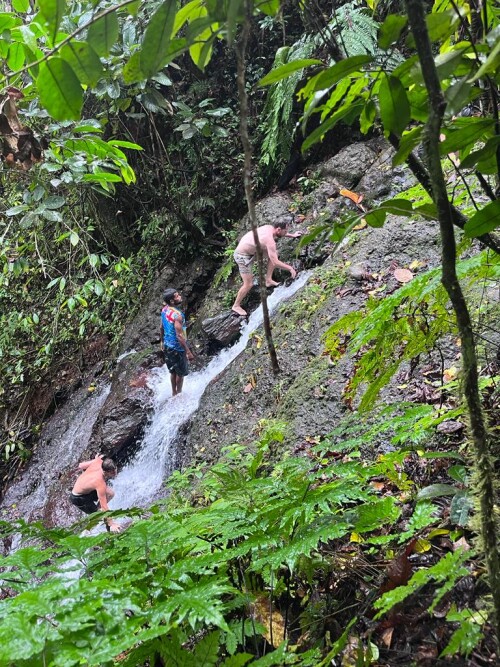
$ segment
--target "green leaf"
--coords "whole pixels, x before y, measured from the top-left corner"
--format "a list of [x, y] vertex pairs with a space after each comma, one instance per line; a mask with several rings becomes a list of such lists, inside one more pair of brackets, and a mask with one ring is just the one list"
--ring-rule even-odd
[[70, 237], [70, 241], [71, 245], [75, 246], [78, 245], [78, 244], [80, 240], [79, 235], [75, 232], [71, 232]]
[[11, 14], [7, 13], [0, 13], [0, 34], [6, 31], [11, 29], [12, 27], [21, 25], [22, 23], [21, 19], [15, 17]]
[[409, 131], [402, 134], [399, 145], [399, 148], [393, 158], [392, 163], [394, 167], [405, 162], [412, 150], [420, 144], [423, 129], [421, 125], [413, 128]]
[[57, 196], [53, 195], [46, 198], [43, 202], [44, 207], [48, 209], [57, 209], [63, 206], [66, 202], [65, 197]]
[[407, 126], [410, 119], [410, 107], [405, 89], [399, 79], [393, 76], [385, 76], [382, 80], [379, 90], [380, 114], [386, 136], [392, 133], [400, 136]]
[[373, 125], [376, 115], [376, 106], [373, 100], [369, 99], [366, 103], [361, 113], [360, 118], [360, 128], [362, 133], [365, 134], [370, 130]]
[[116, 146], [130, 149], [135, 150], [143, 150], [143, 147], [135, 143], [119, 140], [110, 140], [109, 139], [108, 144], [112, 146]]
[[362, 112], [364, 105], [364, 101], [352, 104], [344, 105], [311, 133], [302, 144], [301, 150], [304, 152], [313, 145], [324, 138], [325, 134], [330, 130], [341, 120], [343, 120], [348, 123], [350, 116], [351, 121]]
[[494, 119], [468, 118], [459, 118], [448, 128], [443, 130], [446, 138], [439, 146], [441, 155], [446, 155], [451, 152], [460, 150], [473, 145], [486, 136], [494, 133]]
[[360, 69], [362, 65], [371, 62], [373, 58], [367, 55], [357, 55], [345, 59], [339, 62], [313, 77], [299, 93], [299, 97], [307, 98], [317, 91], [329, 88], [348, 75]]
[[8, 50], [7, 63], [10, 69], [14, 72], [18, 71], [23, 67], [25, 60], [25, 51], [23, 45], [15, 42], [10, 45]]
[[379, 228], [383, 226], [385, 222], [386, 216], [387, 214], [385, 210], [377, 210], [369, 212], [365, 217], [365, 219], [368, 225], [375, 228]]
[[140, 54], [140, 68], [146, 78], [153, 76], [163, 67], [166, 62], [165, 57], [168, 52], [168, 48], [170, 44], [177, 8], [177, 0], [165, 0], [156, 11], [150, 21], [146, 30]]
[[119, 27], [117, 15], [113, 12], [100, 17], [89, 27], [87, 38], [88, 43], [98, 56], [107, 56], [118, 39]]
[[474, 214], [467, 222], [464, 227], [465, 236], [469, 238], [477, 237], [490, 232], [500, 226], [500, 200], [495, 200], [486, 205], [484, 208]]
[[490, 53], [486, 60], [481, 66], [478, 71], [475, 75], [470, 81], [473, 82], [483, 77], [487, 74], [494, 72], [499, 69], [500, 65], [500, 40], [496, 40], [498, 41]]
[[38, 0], [38, 4], [40, 11], [40, 13], [44, 18], [48, 28], [49, 36], [53, 44], [55, 42], [57, 33], [66, 8], [66, 4], [65, 0]]
[[485, 145], [478, 150], [471, 153], [461, 161], [461, 168], [466, 169], [471, 169], [477, 164], [492, 157], [496, 157], [497, 148], [500, 143], [500, 136], [494, 136], [486, 141]]
[[72, 41], [61, 49], [60, 55], [71, 67], [82, 84], [95, 87], [103, 73], [103, 67], [99, 57], [92, 47], [88, 43], [82, 42]]
[[470, 654], [479, 643], [484, 636], [480, 624], [479, 624], [465, 620], [462, 621], [460, 626], [452, 635], [449, 642], [445, 648], [441, 653], [439, 657], [444, 657], [450, 655], [454, 656], [458, 654], [469, 656]]
[[321, 61], [317, 59], [312, 59], [303, 59], [294, 61], [281, 66], [274, 69], [261, 79], [258, 83], [259, 86], [265, 86], [270, 85], [289, 76], [292, 73], [312, 65], [320, 65]]
[[378, 46], [382, 49], [386, 50], [393, 44], [398, 41], [402, 31], [405, 27], [407, 23], [407, 16], [402, 16], [394, 14], [389, 14], [380, 28], [378, 38]]
[[27, 13], [30, 7], [30, 3], [29, 0], [12, 0], [12, 7], [15, 11], [21, 13]]
[[36, 81], [41, 105], [57, 120], [79, 120], [83, 103], [83, 91], [77, 77], [70, 66], [62, 58], [54, 57], [41, 64], [38, 77]]
[[427, 499], [431, 499], [437, 497], [453, 495], [457, 494], [457, 488], [453, 486], [446, 484], [434, 484], [420, 490], [417, 495], [417, 500]]
[[256, 8], [260, 11], [269, 16], [275, 16], [279, 10], [280, 6], [280, 0], [261, 0], [256, 3]]

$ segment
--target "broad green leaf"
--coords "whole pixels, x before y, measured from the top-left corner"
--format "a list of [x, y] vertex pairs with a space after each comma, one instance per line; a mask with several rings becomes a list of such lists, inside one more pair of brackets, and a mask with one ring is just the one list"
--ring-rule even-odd
[[471, 153], [461, 161], [461, 167], [464, 169], [468, 169], [472, 168], [481, 161], [486, 160], [492, 157], [496, 157], [497, 148], [500, 143], [500, 136], [494, 136], [488, 140], [482, 148]]
[[479, 211], [474, 214], [467, 222], [464, 227], [465, 236], [470, 238], [473, 237], [477, 237], [490, 232], [500, 226], [500, 200], [496, 200], [491, 202]]
[[36, 82], [39, 93], [40, 102], [55, 120], [79, 120], [83, 103], [83, 91], [77, 77], [70, 66], [62, 58], [52, 57], [40, 65], [39, 75]]
[[167, 62], [166, 57], [172, 34], [177, 8], [177, 0], [165, 0], [156, 11], [148, 24], [145, 34], [141, 50], [140, 63], [140, 68], [147, 79], [157, 73], [164, 65]]
[[142, 72], [141, 67], [141, 53], [137, 50], [130, 58], [123, 69], [123, 73], [124, 83], [129, 84], [134, 83], [141, 80], [145, 78]]
[[21, 13], [27, 13], [30, 7], [30, 3], [29, 0], [12, 0], [12, 7], [15, 11]]
[[7, 13], [0, 13], [0, 34], [4, 33], [5, 31], [9, 30], [15, 26], [19, 26], [23, 23], [19, 18]]
[[275, 16], [279, 10], [280, 6], [280, 0], [258, 0], [256, 4], [256, 8], [260, 11], [269, 16]]
[[116, 146], [135, 150], [143, 150], [143, 148], [139, 145], [138, 144], [126, 141], [118, 140], [110, 140], [109, 139], [108, 144], [112, 146]]
[[499, 39], [489, 55], [486, 60], [481, 66], [478, 71], [475, 75], [470, 81], [473, 82], [481, 78], [490, 73], [496, 72], [500, 67], [500, 41]]
[[203, 8], [203, 0], [192, 0], [189, 2], [178, 11], [175, 18], [172, 31], [172, 35], [176, 35], [177, 33], [182, 27], [186, 21], [191, 21], [200, 16], [200, 9]]
[[44, 205], [46, 209], [57, 209], [63, 206], [66, 202], [65, 198], [60, 196], [54, 196], [56, 195], [47, 197], [43, 202], [43, 206]]
[[66, 8], [66, 4], [65, 0], [38, 0], [38, 4], [40, 11], [40, 13], [44, 18], [48, 28], [48, 33], [52, 43], [55, 43], [58, 30]]
[[400, 80], [393, 76], [385, 76], [380, 85], [379, 92], [380, 114], [386, 136], [392, 133], [400, 136], [407, 126], [410, 119], [410, 107], [405, 90]]
[[23, 67], [25, 60], [25, 51], [23, 45], [20, 43], [13, 42], [9, 47], [7, 59], [7, 63], [10, 69], [14, 72], [18, 71]]
[[411, 216], [413, 213], [413, 208], [412, 203], [408, 200], [400, 197], [385, 201], [381, 204], [380, 208], [392, 214], [396, 215]]
[[303, 99], [308, 99], [315, 91], [322, 90], [329, 88], [349, 74], [358, 70], [364, 64], [371, 62], [373, 58], [367, 55], [356, 55], [339, 62], [311, 78], [304, 88], [299, 92], [299, 96]]
[[460, 150], [465, 148], [469, 145], [473, 146], [478, 141], [485, 138], [486, 136], [494, 134], [494, 119], [470, 118], [460, 118], [455, 121], [449, 128], [442, 129], [447, 139], [440, 143], [440, 151], [441, 155], [445, 155], [451, 152]]
[[360, 127], [362, 134], [366, 134], [372, 127], [376, 116], [376, 106], [373, 100], [369, 99], [366, 103], [361, 113], [360, 118]]
[[343, 106], [310, 134], [302, 144], [302, 152], [304, 152], [310, 147], [319, 141], [321, 141], [327, 132], [333, 128], [340, 120], [344, 120], [347, 123], [352, 122], [352, 120], [360, 114], [364, 107], [364, 102], [360, 102]]
[[119, 25], [117, 16], [114, 11], [113, 13], [103, 15], [93, 23], [89, 28], [87, 36], [87, 41], [97, 55], [103, 57], [108, 55], [111, 49], [117, 41], [119, 32]]
[[70, 242], [72, 246], [77, 246], [80, 240], [79, 235], [75, 232], [71, 232], [70, 237]]
[[424, 203], [413, 208], [415, 214], [428, 219], [435, 220], [439, 219], [437, 208], [434, 203]]
[[467, 81], [468, 77], [464, 76], [445, 91], [444, 96], [447, 102], [446, 111], [446, 117], [448, 118], [457, 114], [471, 99], [471, 91], [472, 85]]
[[411, 151], [419, 145], [421, 141], [422, 130], [423, 130], [422, 126], [416, 126], [409, 131], [403, 133], [401, 137], [399, 147], [392, 161], [393, 166], [399, 165], [406, 161]]
[[122, 178], [117, 174], [110, 172], [97, 172], [93, 174], [85, 174], [82, 180], [88, 182], [110, 183], [111, 182], [121, 182]]
[[376, 228], [380, 228], [384, 225], [387, 213], [383, 210], [378, 209], [368, 213], [364, 218], [369, 226]]
[[97, 54], [91, 46], [86, 42], [71, 41], [61, 49], [60, 55], [71, 67], [82, 84], [88, 85], [94, 87], [102, 76], [103, 70], [102, 64]]
[[283, 65], [274, 69], [261, 79], [258, 84], [260, 86], [265, 86], [270, 85], [286, 77], [293, 72], [304, 69], [306, 67], [313, 65], [317, 65], [321, 64], [321, 61], [317, 59], [301, 59]]
[[426, 499], [430, 499], [443, 496], [455, 495], [457, 492], [457, 488], [448, 484], [433, 484], [422, 489], [418, 492], [417, 497], [418, 500]]
[[405, 27], [407, 23], [407, 16], [402, 16], [394, 14], [389, 14], [379, 29], [378, 42], [378, 46], [382, 49], [386, 50], [393, 44], [398, 41], [402, 31]]
[[211, 28], [207, 28], [205, 31], [198, 35], [197, 41], [194, 42], [189, 48], [190, 55], [193, 61], [202, 72], [211, 59], [213, 43], [215, 36]]

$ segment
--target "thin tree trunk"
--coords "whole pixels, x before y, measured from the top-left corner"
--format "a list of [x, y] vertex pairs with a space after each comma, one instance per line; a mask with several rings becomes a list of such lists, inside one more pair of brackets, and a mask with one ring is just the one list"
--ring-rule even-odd
[[240, 109], [240, 135], [244, 152], [244, 186], [248, 209], [248, 213], [255, 243], [259, 282], [260, 294], [263, 312], [263, 322], [273, 375], [281, 373], [274, 344], [267, 300], [267, 295], [262, 248], [258, 236], [252, 185], [252, 152], [248, 130], [248, 102], [245, 84], [245, 62], [247, 45], [250, 31], [251, 11], [251, 2], [245, 1], [245, 17], [240, 38], [235, 48], [237, 59], [237, 79]]
[[446, 189], [439, 151], [439, 141], [442, 118], [446, 105], [434, 61], [421, 0], [406, 0], [406, 4], [410, 27], [414, 36], [425, 83], [429, 97], [429, 117], [425, 131], [424, 143], [432, 186], [432, 196], [438, 210], [442, 244], [442, 282], [450, 298], [455, 314], [460, 335], [463, 364], [463, 387], [468, 410], [476, 473], [476, 489], [479, 497], [481, 533], [494, 606], [497, 639], [500, 645], [500, 565], [497, 547], [497, 532], [495, 516], [495, 496], [493, 467], [489, 449], [490, 440], [482, 409], [478, 378], [476, 350], [469, 310], [456, 273], [456, 246], [453, 223], [453, 215]]

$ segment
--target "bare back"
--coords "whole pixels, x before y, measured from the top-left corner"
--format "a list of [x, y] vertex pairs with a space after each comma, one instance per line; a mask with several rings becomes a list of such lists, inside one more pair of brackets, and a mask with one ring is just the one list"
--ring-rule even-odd
[[[276, 248], [276, 243], [274, 237], [274, 225], [263, 225], [258, 228], [258, 238], [264, 253], [269, 254], [269, 250], [271, 250], [271, 254]], [[235, 251], [239, 253], [253, 256], [256, 252], [256, 248], [254, 240], [253, 231], [249, 230], [241, 239]]]
[[73, 494], [86, 494], [95, 491], [102, 493], [107, 488], [102, 469], [102, 465], [91, 465], [79, 476], [74, 485], [73, 490]]

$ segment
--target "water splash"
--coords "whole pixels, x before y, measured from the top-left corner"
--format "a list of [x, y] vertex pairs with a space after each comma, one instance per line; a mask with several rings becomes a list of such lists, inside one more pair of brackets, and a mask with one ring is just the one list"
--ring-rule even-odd
[[[203, 369], [187, 376], [184, 382], [182, 393], [175, 397], [171, 396], [170, 376], [166, 366], [156, 370], [150, 384], [155, 396], [155, 405], [152, 420], [144, 435], [142, 447], [134, 459], [120, 473], [114, 483], [115, 497], [109, 506], [113, 509], [146, 506], [154, 497], [167, 475], [171, 472], [172, 450], [179, 429], [197, 409], [201, 398], [208, 384], [219, 374], [244, 350], [251, 335], [263, 322], [262, 308], [260, 307], [250, 315], [248, 323], [243, 326], [240, 339], [234, 346], [223, 350]], [[287, 287], [283, 286], [276, 288], [268, 299], [268, 306], [271, 314], [279, 304], [289, 298], [305, 284], [312, 272], [308, 271], [300, 274], [298, 278]]]

